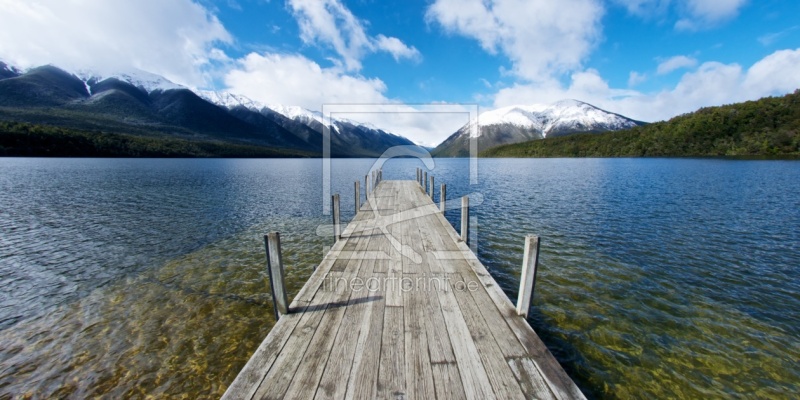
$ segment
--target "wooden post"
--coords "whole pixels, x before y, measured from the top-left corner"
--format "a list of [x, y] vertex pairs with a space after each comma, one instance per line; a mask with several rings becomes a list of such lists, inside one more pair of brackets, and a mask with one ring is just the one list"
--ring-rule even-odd
[[462, 197], [461, 216], [461, 238], [463, 242], [468, 244], [468, 232], [469, 210], [469, 197], [467, 196]]
[[280, 236], [278, 232], [271, 232], [264, 236], [267, 261], [267, 266], [276, 321], [282, 316], [289, 313], [287, 293], [285, 289], [284, 269], [282, 261], [280, 242]]
[[430, 189], [429, 187], [430, 192], [429, 194], [432, 201], [434, 198], [435, 186], [434, 181], [434, 177], [432, 174], [430, 177]]
[[420, 173], [420, 169], [418, 168], [416, 168], [416, 180], [419, 185], [420, 178], [419, 177]]
[[340, 197], [338, 193], [332, 196], [332, 209], [334, 232], [334, 243], [341, 239], [340, 211]]
[[446, 205], [446, 185], [442, 183], [440, 186], [440, 209], [442, 213], [445, 213]]
[[519, 295], [517, 303], [517, 314], [527, 318], [529, 309], [532, 302], [535, 284], [538, 261], [539, 243], [539, 237], [534, 235], [527, 235], [525, 239], [525, 243], [522, 267], [522, 271], [520, 284]]
[[357, 214], [360, 209], [360, 184], [358, 180], [354, 183], [355, 198], [354, 196], [355, 213]]
[[368, 175], [365, 175], [365, 180], [364, 178], [365, 185], [364, 183], [365, 189], [365, 200], [368, 200], [369, 196], [369, 186]]
[[428, 190], [427, 186], [428, 178], [428, 174], [426, 170], [424, 173], [423, 188], [423, 189], [426, 194]]

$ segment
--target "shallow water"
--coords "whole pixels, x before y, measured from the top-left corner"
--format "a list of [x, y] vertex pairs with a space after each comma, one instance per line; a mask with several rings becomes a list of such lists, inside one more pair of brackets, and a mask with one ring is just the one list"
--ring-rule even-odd
[[[445, 181], [452, 206], [461, 195], [480, 192], [483, 203], [475, 208], [478, 255], [509, 295], [515, 300], [524, 235], [531, 233], [542, 236], [540, 268], [530, 322], [587, 395], [606, 398], [796, 397], [800, 390], [800, 280], [797, 269], [800, 264], [800, 162], [644, 159], [480, 160], [478, 185], [469, 185], [467, 160], [436, 160], [437, 185]], [[321, 160], [188, 160], [0, 159], [0, 397], [149, 397], [219, 398], [274, 323], [264, 268], [263, 233], [281, 231], [290, 294], [298, 292], [332, 240], [316, 233], [331, 217], [323, 215], [323, 181]], [[343, 220], [352, 218], [352, 181], [363, 178], [372, 160], [333, 160], [331, 184], [342, 196]], [[393, 160], [385, 168], [384, 179], [414, 179], [415, 160]], [[458, 227], [459, 211], [451, 210], [447, 218]]]

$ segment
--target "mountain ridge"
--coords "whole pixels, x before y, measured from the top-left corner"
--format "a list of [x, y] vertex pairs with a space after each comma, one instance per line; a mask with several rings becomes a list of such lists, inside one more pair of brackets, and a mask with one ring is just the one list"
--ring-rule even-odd
[[455, 132], [433, 150], [432, 155], [443, 157], [462, 157], [469, 156], [469, 143], [473, 136], [472, 132], [477, 125], [477, 138], [479, 152], [495, 146], [578, 133], [595, 133], [628, 129], [645, 123], [605, 110], [578, 100], [568, 99], [549, 104], [513, 105], [484, 112]]
[[480, 157], [775, 157], [800, 158], [800, 89], [792, 93], [778, 97], [766, 97], [756, 100], [714, 107], [704, 107], [690, 113], [680, 115], [666, 121], [657, 122], [623, 131], [606, 132], [595, 135], [580, 134], [499, 146], [481, 152]]
[[[70, 71], [49, 64], [23, 71], [0, 61], [0, 120], [40, 124], [73, 129], [154, 137], [226, 142], [237, 145], [260, 146], [322, 155], [322, 124], [316, 125], [319, 121], [293, 119], [245, 97], [228, 93], [213, 99], [208, 92], [198, 92], [174, 83], [165, 78], [145, 71], [135, 70], [113, 73], [101, 73], [89, 70]], [[335, 157], [371, 157], [380, 155], [391, 146], [414, 144], [410, 140], [358, 122], [336, 120], [331, 126], [338, 135], [331, 135], [331, 155]]]

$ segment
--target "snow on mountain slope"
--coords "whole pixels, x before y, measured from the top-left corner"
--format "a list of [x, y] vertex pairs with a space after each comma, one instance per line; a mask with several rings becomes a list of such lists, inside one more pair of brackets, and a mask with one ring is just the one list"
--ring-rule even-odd
[[83, 81], [87, 88], [87, 91], [91, 94], [90, 84], [113, 78], [128, 83], [148, 93], [150, 93], [158, 90], [163, 91], [174, 89], [186, 89], [186, 87], [176, 84], [161, 76], [148, 72], [136, 69], [111, 73], [103, 73], [96, 71], [83, 69], [74, 71], [64, 70], [76, 76]]
[[[279, 104], [264, 104], [249, 98], [245, 96], [223, 91], [195, 91], [199, 96], [213, 103], [223, 107], [230, 108], [241, 106], [260, 113], [265, 107], [288, 118], [308, 125], [312, 125], [316, 123], [324, 124], [325, 118], [321, 112], [307, 109], [299, 106], [290, 106]], [[363, 127], [377, 131], [380, 129], [371, 124], [355, 121], [350, 119], [330, 117], [328, 122], [336, 132], [340, 132], [340, 125], [344, 123], [359, 127]]]
[[[638, 125], [634, 121], [616, 114], [605, 111], [586, 103], [575, 100], [563, 100], [552, 104], [515, 105], [481, 113], [478, 117], [477, 121], [480, 127], [500, 125], [512, 125], [520, 128], [537, 130], [546, 138], [550, 132], [568, 131], [613, 130], [626, 129]], [[469, 125], [461, 129], [466, 133], [470, 131]], [[471, 124], [476, 124], [473, 120]]]
[[257, 101], [251, 99], [245, 96], [222, 91], [208, 91], [196, 90], [195, 93], [200, 97], [212, 103], [225, 108], [233, 108], [238, 106], [242, 106], [256, 112], [260, 111], [267, 106]]
[[[577, 100], [564, 100], [551, 104], [516, 105], [500, 108], [482, 113], [476, 119], [465, 125], [436, 147], [432, 152], [435, 156], [445, 156], [464, 157], [470, 155], [470, 137], [477, 137], [478, 151], [504, 144], [516, 143], [578, 133], [613, 131], [631, 128], [642, 123], [617, 114], [611, 113]], [[475, 130], [476, 125], [480, 128]]]

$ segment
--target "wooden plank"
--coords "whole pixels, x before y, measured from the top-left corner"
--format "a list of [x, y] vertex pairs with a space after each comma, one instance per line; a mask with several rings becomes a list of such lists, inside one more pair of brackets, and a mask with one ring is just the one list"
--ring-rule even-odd
[[[452, 290], [437, 292], [443, 315], [448, 331], [461, 378], [467, 398], [482, 399], [491, 399], [496, 398], [474, 342], [471, 333]], [[439, 261], [431, 258], [430, 261], [434, 263]]]
[[405, 399], [406, 393], [404, 337], [403, 331], [404, 319], [404, 307], [392, 307], [386, 306], [384, 312], [382, 339], [380, 350], [380, 361], [377, 385], [377, 398], [384, 399]]
[[[290, 313], [276, 323], [237, 376], [223, 395], [223, 400], [234, 399], [251, 399], [265, 375], [271, 368], [279, 352], [281, 351], [301, 319], [301, 315]], [[343, 240], [333, 247], [323, 260], [320, 265], [314, 272], [290, 305], [290, 309], [296, 308], [305, 299], [311, 299], [323, 282], [325, 276], [333, 265], [341, 248], [346, 244], [347, 240]]]
[[435, 384], [436, 399], [467, 399], [459, 373], [458, 367], [455, 362], [442, 362], [432, 364], [432, 372]]
[[[523, 317], [517, 316], [514, 306], [444, 217], [440, 209], [417, 183], [410, 181], [383, 181], [379, 171], [372, 176], [369, 200], [359, 211], [289, 307], [293, 312], [281, 318], [225, 394], [224, 398], [416, 398], [584, 398]], [[393, 275], [413, 278], [413, 291], [404, 291], [400, 285], [378, 285], [377, 292], [355, 291], [348, 285], [325, 290], [325, 275], [348, 281], [357, 276], [364, 284], [371, 278], [387, 278]], [[444, 280], [460, 281], [461, 291], [428, 285], [433, 278]]]
[[[489, 327], [480, 312], [479, 307], [495, 307], [491, 304], [476, 304], [465, 281], [461, 275], [457, 274], [459, 279], [454, 285], [453, 292], [479, 355], [495, 395], [500, 399], [520, 399], [524, 398], [518, 382], [493, 336]], [[464, 271], [470, 274], [471, 271]]]
[[541, 399], [555, 397], [542, 377], [535, 363], [531, 358], [525, 357], [519, 358], [508, 358], [509, 365], [516, 377], [526, 398], [533, 399]]
[[[253, 397], [258, 399], [277, 398], [283, 398], [291, 383], [299, 366], [316, 335], [317, 330], [331, 306], [336, 306], [337, 298], [337, 291], [318, 290], [317, 294], [310, 304], [300, 310], [302, 317], [295, 331], [286, 343], [285, 348], [280, 353]], [[328, 318], [328, 322], [333, 323], [331, 319], [340, 317], [334, 316]], [[348, 270], [343, 276], [349, 276], [352, 272]]]
[[[382, 296], [376, 301], [370, 302], [358, 327], [361, 334], [358, 339], [350, 377], [345, 397], [357, 399], [374, 399], [376, 396], [383, 325], [385, 300]], [[365, 260], [367, 267], [363, 270], [369, 273], [368, 277], [372, 277], [375, 260]], [[374, 247], [379, 245], [371, 240], [369, 247], [372, 251], [378, 249]]]
[[525, 239], [523, 260], [519, 294], [516, 308], [519, 316], [527, 317], [532, 301], [535, 287], [537, 264], [538, 266], [539, 237], [534, 235], [527, 235]]
[[[445, 230], [452, 241], [456, 242], [465, 258], [485, 288], [487, 293], [495, 304], [514, 333], [534, 361], [555, 397], [559, 399], [585, 399], [585, 397], [577, 386], [568, 376], [524, 318], [519, 317], [516, 313], [514, 306], [467, 245], [459, 240], [454, 230]], [[443, 224], [447, 223], [442, 215], [441, 219]]]
[[288, 298], [285, 288], [284, 269], [282, 258], [280, 240], [280, 234], [277, 232], [271, 232], [264, 236], [268, 271], [272, 296], [275, 319], [278, 320], [281, 316], [289, 313]]
[[[435, 398], [434, 384], [426, 327], [426, 305], [429, 297], [436, 295], [424, 283], [421, 287], [415, 285], [414, 290], [403, 292], [404, 305], [405, 367], [406, 386], [409, 399], [430, 399]], [[403, 244], [410, 247], [416, 252], [422, 256], [420, 266], [415, 269], [423, 273], [423, 279], [429, 279], [426, 258], [420, 242], [414, 240], [413, 232], [418, 234], [419, 228], [415, 218], [404, 223], [407, 228], [406, 234], [403, 238]], [[411, 259], [404, 257], [406, 263], [414, 263]]]
[[[359, 274], [363, 259], [356, 257], [349, 259], [345, 272], [340, 276], [341, 280], [334, 281], [329, 278], [327, 284], [322, 288], [335, 292], [335, 302], [329, 305], [309, 346], [286, 394], [285, 398], [312, 398], [318, 390], [323, 371], [327, 369], [327, 364], [331, 359], [334, 364], [333, 369], [344, 369], [342, 365], [336, 364], [348, 355], [352, 358], [351, 348], [354, 350], [354, 345], [348, 346], [349, 340], [343, 339], [338, 332], [348, 332], [351, 325], [346, 325], [341, 329], [345, 313], [349, 314], [348, 322], [354, 318], [354, 314], [349, 308], [357, 302], [368, 302], [372, 297], [356, 296], [348, 284], [351, 279]], [[358, 237], [356, 249], [361, 250], [368, 248], [370, 237]], [[340, 343], [340, 347], [335, 349], [337, 353], [335, 358], [330, 358], [333, 346], [337, 338], [346, 343]]]
[[[365, 295], [355, 295], [351, 293], [350, 300], [339, 330], [336, 334], [332, 351], [316, 393], [316, 399], [337, 399], [344, 398], [348, 387], [347, 383], [350, 377], [358, 344], [366, 340], [366, 336], [370, 332], [362, 330], [370, 325], [363, 323], [370, 318], [371, 305], [364, 301]], [[371, 268], [374, 264], [374, 260], [360, 260], [362, 265], [357, 276], [363, 281], [372, 274]], [[370, 237], [366, 236], [359, 243], [358, 250], [368, 249]], [[371, 218], [372, 224], [364, 226], [372, 229], [376, 220]]]

